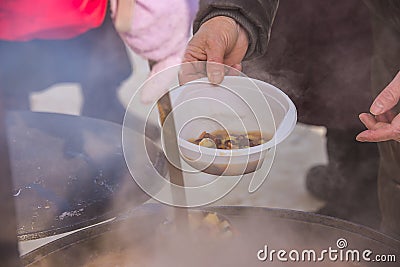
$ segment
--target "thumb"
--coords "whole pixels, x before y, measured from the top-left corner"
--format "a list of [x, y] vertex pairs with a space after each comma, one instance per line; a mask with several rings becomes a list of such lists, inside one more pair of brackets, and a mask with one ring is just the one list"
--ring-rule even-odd
[[224, 77], [224, 66], [223, 64], [225, 52], [226, 49], [223, 46], [219, 45], [214, 45], [216, 46], [212, 46], [206, 51], [207, 55], [207, 66], [206, 64], [207, 71], [207, 75], [210, 82], [214, 84], [218, 84], [222, 82]]
[[400, 96], [400, 71], [396, 76], [389, 84], [376, 98], [371, 106], [370, 111], [371, 113], [375, 115], [379, 115], [384, 113], [391, 109], [399, 102]]

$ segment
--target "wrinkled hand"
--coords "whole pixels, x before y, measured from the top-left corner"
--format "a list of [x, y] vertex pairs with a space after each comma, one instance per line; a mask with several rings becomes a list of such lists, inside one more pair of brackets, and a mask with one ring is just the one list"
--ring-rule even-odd
[[[153, 62], [150, 77], [159, 72], [171, 66], [181, 63], [186, 46], [190, 36], [190, 30], [192, 21], [198, 9], [198, 0], [137, 0], [133, 9], [133, 17], [130, 31], [125, 33], [120, 33], [121, 37], [132, 50], [139, 55]], [[142, 91], [141, 100], [145, 103], [150, 103], [165, 93], [168, 90], [160, 84], [157, 86], [153, 86]], [[115, 18], [115, 14], [118, 2], [117, 0], [111, 0], [112, 17]]]
[[368, 129], [368, 130], [362, 132], [355, 138], [359, 141], [364, 142], [376, 142], [392, 140], [399, 141], [400, 143], [400, 114], [395, 114], [391, 109], [399, 103], [400, 95], [400, 71], [386, 88], [378, 95], [371, 106], [370, 111], [372, 115], [368, 113], [362, 113], [359, 117], [362, 122]]
[[207, 21], [203, 24], [190, 41], [186, 49], [184, 56], [184, 62], [205, 61], [215, 63], [213, 64], [208, 64], [206, 70], [209, 81], [216, 84], [222, 82], [225, 72], [223, 64], [227, 65], [241, 71], [241, 63], [245, 55], [248, 48], [248, 37], [246, 32], [236, 21], [231, 18], [223, 16], [217, 16]]

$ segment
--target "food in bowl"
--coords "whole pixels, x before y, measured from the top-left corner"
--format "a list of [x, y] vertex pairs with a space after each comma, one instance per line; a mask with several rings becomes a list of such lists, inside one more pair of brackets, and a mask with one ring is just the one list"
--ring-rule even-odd
[[232, 149], [240, 149], [252, 147], [260, 145], [265, 143], [273, 138], [270, 135], [264, 134], [259, 131], [252, 131], [245, 133], [237, 133], [233, 132], [229, 133], [225, 130], [217, 130], [210, 133], [203, 131], [198, 138], [194, 138], [187, 140], [194, 144], [210, 148], [214, 148], [227, 150]]

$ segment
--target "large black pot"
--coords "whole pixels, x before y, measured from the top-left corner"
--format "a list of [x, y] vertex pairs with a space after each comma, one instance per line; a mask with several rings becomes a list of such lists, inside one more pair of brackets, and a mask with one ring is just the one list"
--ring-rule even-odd
[[[338, 260], [331, 262], [326, 254], [324, 262], [294, 261], [283, 262], [279, 261], [275, 252], [273, 260], [267, 259], [263, 262], [259, 258], [265, 257], [264, 251], [267, 245], [268, 251], [285, 249], [288, 253], [295, 249], [300, 253], [306, 253], [304, 257], [308, 259], [306, 250], [315, 250], [319, 259], [321, 250], [330, 248], [345, 253], [350, 250], [357, 250], [361, 253], [366, 250], [370, 250], [374, 253], [368, 256], [372, 259], [376, 255], [394, 255], [396, 261], [400, 260], [400, 246], [399, 242], [373, 230], [341, 220], [303, 212], [250, 207], [221, 207], [205, 208], [209, 211], [215, 211], [230, 221], [234, 231], [234, 237], [222, 240], [210, 238], [209, 242], [202, 242], [193, 237], [175, 235], [165, 240], [157, 238], [160, 229], [168, 216], [167, 208], [159, 205], [151, 205], [147, 204], [135, 210], [127, 216], [105, 224], [86, 229], [50, 243], [22, 257], [23, 265], [31, 267], [54, 266], [60, 267], [67, 266], [79, 267], [102, 258], [107, 262], [107, 266], [184, 266], [219, 266], [365, 266], [400, 266], [395, 262], [382, 263], [374, 262], [346, 262]], [[124, 257], [128, 260], [121, 265], [110, 263], [110, 256], [114, 254], [117, 261]]]
[[[17, 229], [20, 241], [49, 236], [73, 230], [106, 220], [147, 201], [150, 197], [139, 188], [132, 178], [124, 160], [121, 140], [122, 130], [120, 125], [106, 121], [84, 117], [58, 114], [20, 111], [9, 113], [7, 119], [7, 128], [13, 181], [18, 224]], [[164, 155], [155, 143], [143, 136], [139, 136], [138, 140], [145, 140], [148, 156], [153, 164], [148, 163], [145, 155], [137, 155], [136, 161], [143, 163], [139, 174], [147, 177], [154, 172], [153, 167], [162, 175], [166, 175], [167, 169]], [[141, 135], [133, 130], [132, 135]]]

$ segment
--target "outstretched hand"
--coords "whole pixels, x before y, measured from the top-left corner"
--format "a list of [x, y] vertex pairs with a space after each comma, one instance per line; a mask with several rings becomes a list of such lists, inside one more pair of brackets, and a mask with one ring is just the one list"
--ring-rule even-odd
[[356, 138], [358, 141], [365, 142], [378, 142], [391, 140], [400, 141], [400, 114], [395, 114], [391, 109], [396, 106], [400, 99], [400, 71], [386, 88], [378, 95], [371, 106], [370, 110], [371, 114], [367, 113], [363, 113], [359, 115], [360, 121], [369, 129], [360, 133]]

